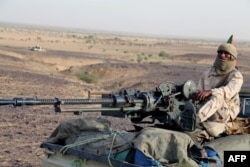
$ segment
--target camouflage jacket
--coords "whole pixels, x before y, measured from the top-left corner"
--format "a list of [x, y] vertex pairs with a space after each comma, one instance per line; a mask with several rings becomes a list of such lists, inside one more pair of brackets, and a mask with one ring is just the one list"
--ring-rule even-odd
[[[207, 90], [211, 90], [212, 92], [212, 96], [210, 99], [210, 103], [206, 104], [205, 105], [203, 109], [201, 108], [198, 115], [200, 117], [201, 121], [205, 121], [207, 119], [216, 112], [221, 116], [221, 119], [224, 123], [224, 121], [228, 121], [230, 119], [232, 120], [236, 118], [240, 111], [240, 104], [239, 93], [243, 83], [243, 77], [241, 73], [236, 69], [235, 69], [231, 72], [229, 74], [223, 75], [218, 75], [213, 67], [212, 67], [204, 71], [199, 81], [198, 86], [198, 90], [203, 91]], [[219, 120], [215, 120], [213, 121], [217, 121]], [[203, 111], [206, 110], [208, 111]], [[207, 113], [210, 112], [209, 114]]]

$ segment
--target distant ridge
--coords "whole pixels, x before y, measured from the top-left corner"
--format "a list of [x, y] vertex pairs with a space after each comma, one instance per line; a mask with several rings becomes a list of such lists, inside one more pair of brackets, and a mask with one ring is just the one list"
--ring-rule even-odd
[[[105, 30], [88, 29], [80, 28], [67, 27], [59, 26], [44, 25], [32, 24], [19, 23], [5, 22], [0, 22], [0, 27], [4, 27], [23, 28], [27, 28], [36, 30], [47, 31], [59, 31], [75, 33], [82, 33], [99, 34], [103, 34], [108, 35], [108, 34], [112, 35], [125, 36], [134, 36], [156, 38], [161, 38], [165, 39], [165, 38], [169, 39], [184, 40], [188, 40], [214, 42], [223, 42], [226, 40], [224, 39], [219, 38], [201, 37], [182, 36], [170, 35], [153, 34], [148, 33], [132, 32], [117, 31]], [[242, 43], [249, 42], [250, 42], [250, 38], [249, 40], [243, 40], [237, 39], [237, 43], [244, 42]]]

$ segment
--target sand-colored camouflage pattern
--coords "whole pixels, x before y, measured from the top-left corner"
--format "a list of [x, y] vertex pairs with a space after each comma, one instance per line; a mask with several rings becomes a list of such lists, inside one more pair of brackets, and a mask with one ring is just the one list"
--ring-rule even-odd
[[211, 67], [204, 72], [201, 77], [198, 84], [198, 90], [203, 91], [208, 90], [212, 90], [212, 95], [210, 99], [199, 109], [198, 116], [200, 118], [201, 122], [205, 121], [208, 119], [211, 121], [222, 122], [226, 122], [232, 120], [236, 118], [240, 111], [240, 106], [239, 93], [241, 89], [243, 82], [243, 77], [241, 73], [236, 69], [235, 69], [228, 75], [218, 75], [213, 67]]

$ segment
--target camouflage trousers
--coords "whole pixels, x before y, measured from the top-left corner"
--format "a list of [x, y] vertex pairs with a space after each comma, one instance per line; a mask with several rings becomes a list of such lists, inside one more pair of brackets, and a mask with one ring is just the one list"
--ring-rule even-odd
[[208, 135], [212, 137], [215, 137], [219, 135], [224, 132], [225, 132], [226, 128], [226, 124], [229, 120], [230, 122], [230, 112], [229, 108], [227, 104], [222, 97], [219, 97], [213, 96], [203, 105], [202, 105], [197, 114], [197, 116]]
[[218, 96], [213, 96], [203, 105], [202, 105], [197, 114], [200, 120], [200, 122], [203, 122], [207, 120], [209, 121], [220, 122], [225, 122], [229, 121], [230, 117], [230, 112], [228, 104], [226, 103], [222, 97]]

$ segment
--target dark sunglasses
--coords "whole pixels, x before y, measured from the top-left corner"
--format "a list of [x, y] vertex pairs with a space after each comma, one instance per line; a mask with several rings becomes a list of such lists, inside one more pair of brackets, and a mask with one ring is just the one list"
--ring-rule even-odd
[[[233, 58], [232, 57], [230, 53], [225, 51], [219, 51], [217, 52], [219, 57], [223, 57], [229, 59]], [[223, 55], [225, 56], [222, 56]]]

